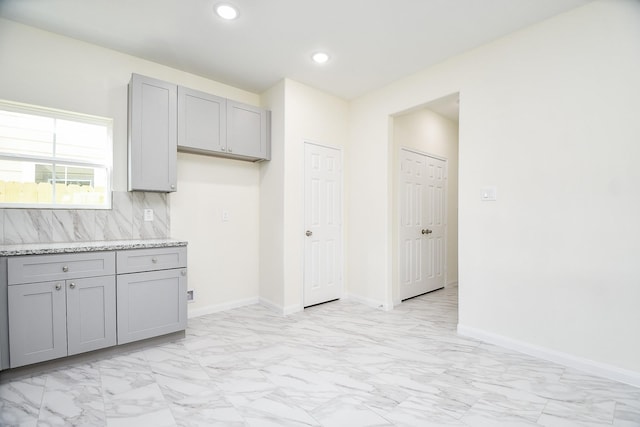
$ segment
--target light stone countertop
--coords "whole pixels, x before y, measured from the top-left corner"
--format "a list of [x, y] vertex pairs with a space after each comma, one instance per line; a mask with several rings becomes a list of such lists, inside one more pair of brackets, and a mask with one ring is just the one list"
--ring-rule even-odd
[[142, 239], [136, 240], [99, 241], [83, 242], [43, 243], [5, 245], [0, 245], [0, 256], [36, 255], [41, 254], [54, 254], [105, 251], [117, 250], [136, 249], [187, 246], [188, 242], [172, 239]]

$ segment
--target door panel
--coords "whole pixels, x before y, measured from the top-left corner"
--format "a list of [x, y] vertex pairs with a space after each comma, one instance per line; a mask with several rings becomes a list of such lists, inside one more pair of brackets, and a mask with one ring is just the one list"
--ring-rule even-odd
[[338, 150], [309, 143], [305, 143], [305, 228], [304, 297], [303, 303], [305, 307], [339, 298], [342, 292], [342, 202], [341, 189], [342, 185], [341, 152]]
[[440, 288], [444, 286], [444, 258], [446, 222], [445, 216], [446, 166], [445, 161], [407, 150], [400, 150], [400, 195], [399, 245], [400, 299], [407, 299]]

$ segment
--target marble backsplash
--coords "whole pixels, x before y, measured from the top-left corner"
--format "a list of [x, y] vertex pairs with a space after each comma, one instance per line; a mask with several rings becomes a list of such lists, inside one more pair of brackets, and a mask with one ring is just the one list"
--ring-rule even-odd
[[[168, 195], [164, 193], [138, 192], [117, 192], [113, 191], [112, 210], [62, 209], [0, 209], [0, 244], [75, 242], [111, 240], [146, 239], [168, 238], [170, 233], [170, 215]], [[144, 221], [144, 209], [153, 209], [154, 215], [153, 221]]]

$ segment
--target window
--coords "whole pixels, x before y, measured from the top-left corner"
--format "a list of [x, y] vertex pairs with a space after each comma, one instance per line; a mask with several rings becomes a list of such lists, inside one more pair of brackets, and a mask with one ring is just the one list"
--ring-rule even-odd
[[0, 207], [41, 208], [110, 208], [111, 201], [112, 133], [112, 119], [97, 117], [0, 100]]

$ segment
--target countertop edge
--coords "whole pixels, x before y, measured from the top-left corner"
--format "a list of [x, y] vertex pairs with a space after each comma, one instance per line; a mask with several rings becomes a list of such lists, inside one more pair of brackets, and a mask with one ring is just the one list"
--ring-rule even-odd
[[6, 245], [0, 246], [0, 257], [5, 257], [27, 255], [34, 255], [57, 254], [107, 251], [137, 249], [143, 249], [188, 246], [188, 241], [169, 239], [153, 239], [145, 240], [140, 240], [107, 241], [93, 242], [79, 242], [36, 244], [12, 245]]

